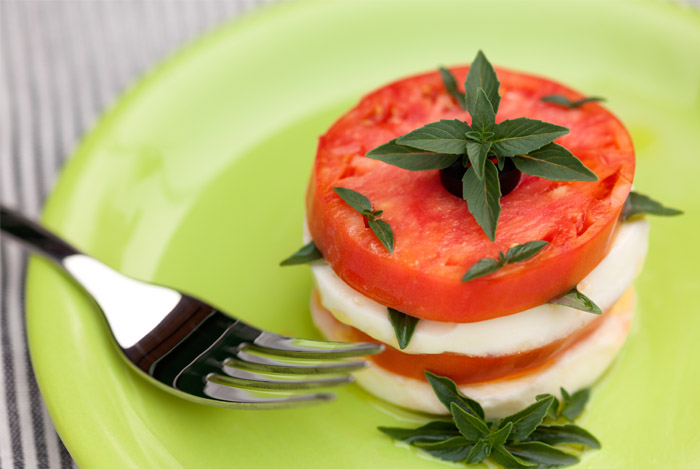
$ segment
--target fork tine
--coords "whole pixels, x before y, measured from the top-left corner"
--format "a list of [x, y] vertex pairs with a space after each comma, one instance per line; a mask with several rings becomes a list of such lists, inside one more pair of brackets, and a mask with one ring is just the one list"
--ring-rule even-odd
[[292, 338], [264, 331], [254, 340], [252, 344], [243, 344], [242, 349], [249, 348], [277, 355], [290, 357], [323, 359], [352, 357], [375, 354], [381, 352], [383, 348], [382, 344], [368, 343], [356, 343], [334, 342], [318, 341], [306, 339]]
[[222, 403], [222, 406], [228, 406], [236, 408], [263, 409], [271, 409], [295, 407], [329, 401], [335, 399], [335, 395], [331, 393], [312, 393], [302, 394], [295, 392], [271, 391], [239, 388], [226, 384], [220, 380], [221, 376], [212, 374], [206, 378], [203, 391], [205, 395]]
[[294, 374], [330, 374], [349, 373], [366, 367], [367, 363], [363, 361], [342, 361], [329, 363], [323, 360], [311, 360], [283, 361], [257, 354], [242, 349], [237, 351], [235, 356], [226, 361], [225, 364], [232, 362], [231, 366], [252, 370], [266, 372]]
[[291, 379], [282, 375], [273, 376], [240, 369], [229, 365], [223, 365], [222, 369], [226, 375], [215, 375], [217, 379], [226, 384], [248, 388], [278, 390], [292, 390], [311, 389], [349, 384], [355, 380], [351, 375], [343, 375], [320, 379]]

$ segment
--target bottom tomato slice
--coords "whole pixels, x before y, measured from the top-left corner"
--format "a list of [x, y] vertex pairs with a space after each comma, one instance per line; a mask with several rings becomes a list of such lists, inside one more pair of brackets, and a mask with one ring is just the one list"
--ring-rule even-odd
[[[451, 353], [433, 354], [408, 354], [389, 346], [380, 354], [369, 357], [371, 361], [382, 368], [395, 374], [415, 379], [426, 381], [424, 373], [426, 370], [451, 379], [458, 384], [473, 384], [505, 379], [514, 379], [546, 367], [572, 347], [588, 337], [602, 325], [615, 307], [614, 305], [608, 312], [567, 337], [525, 352], [498, 356], [470, 356]], [[315, 290], [312, 298], [315, 310], [320, 311], [332, 322], [337, 335], [334, 339], [340, 339], [352, 342], [366, 342], [381, 343], [374, 338], [351, 326], [338, 321], [331, 313], [321, 305], [318, 294]]]

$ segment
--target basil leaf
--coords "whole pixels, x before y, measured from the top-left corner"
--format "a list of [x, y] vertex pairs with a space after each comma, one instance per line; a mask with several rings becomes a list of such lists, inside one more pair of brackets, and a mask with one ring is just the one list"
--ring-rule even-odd
[[410, 429], [387, 427], [378, 427], [379, 430], [394, 439], [411, 444], [415, 442], [436, 442], [448, 440], [460, 436], [459, 431], [453, 422], [449, 421], [439, 421], [434, 421], [415, 429]]
[[501, 194], [500, 185], [497, 168], [490, 160], [486, 160], [483, 180], [478, 179], [475, 172], [471, 167], [467, 169], [462, 180], [463, 184], [463, 198], [467, 201], [469, 210], [490, 240], [495, 241], [496, 230], [501, 208], [500, 200]]
[[489, 429], [486, 423], [480, 418], [465, 410], [455, 402], [452, 402], [450, 406], [450, 411], [453, 417], [455, 423], [461, 434], [470, 442], [474, 443], [479, 441], [489, 434]]
[[489, 436], [494, 446], [500, 446], [504, 444], [508, 439], [513, 427], [513, 422], [508, 422], [507, 424], [495, 432], [492, 432]]
[[500, 425], [502, 427], [509, 422], [513, 422], [513, 427], [509, 437], [510, 441], [521, 440], [529, 436], [542, 422], [553, 402], [553, 396], [536, 401], [535, 403], [520, 411], [503, 419]]
[[506, 262], [509, 263], [520, 262], [530, 258], [539, 252], [550, 243], [546, 241], [539, 240], [535, 241], [531, 241], [514, 247], [508, 250], [505, 256]]
[[495, 446], [492, 451], [490, 457], [497, 463], [508, 469], [522, 469], [530, 467], [538, 466], [538, 464], [527, 461], [511, 454], [511, 453], [501, 446]]
[[392, 308], [387, 308], [389, 314], [389, 318], [395, 333], [400, 349], [404, 350], [409, 343], [412, 336], [419, 321], [419, 318], [413, 317]]
[[390, 225], [386, 222], [381, 220], [368, 219], [368, 225], [372, 230], [380, 241], [385, 247], [389, 253], [392, 253], [394, 249], [394, 237], [393, 232]]
[[363, 214], [366, 212], [371, 212], [372, 208], [371, 204], [368, 198], [362, 194], [353, 190], [341, 187], [334, 187], [333, 190], [335, 192], [349, 205], [354, 209], [359, 212]]
[[492, 139], [494, 151], [502, 156], [512, 156], [529, 153], [542, 147], [569, 132], [567, 128], [538, 120], [526, 118], [517, 118], [510, 120], [505, 120], [496, 125], [495, 130], [495, 134]]
[[558, 410], [559, 408], [559, 400], [554, 396], [550, 394], [541, 394], [536, 396], [537, 401], [548, 398], [552, 398], [552, 403], [547, 413], [547, 418], [557, 421], [559, 418]]
[[432, 456], [444, 460], [454, 462], [459, 462], [465, 460], [469, 455], [473, 447], [462, 435], [438, 442], [416, 442], [415, 446], [428, 453]]
[[479, 50], [476, 57], [471, 64], [465, 81], [466, 101], [466, 106], [470, 114], [473, 116], [475, 103], [477, 97], [476, 89], [482, 88], [491, 104], [494, 114], [498, 111], [500, 100], [499, 90], [500, 86], [497, 76], [493, 68], [481, 50]]
[[491, 440], [487, 439], [481, 439], [474, 444], [466, 459], [463, 461], [467, 464], [475, 464], [483, 461], [491, 452], [493, 444]]
[[580, 460], [575, 456], [543, 443], [537, 442], [523, 442], [506, 446], [507, 450], [514, 455], [526, 460], [532, 462], [546, 466], [564, 466], [576, 464]]
[[565, 389], [561, 388], [563, 399], [562, 411], [561, 409], [560, 414], [571, 422], [582, 414], [590, 395], [590, 389], [582, 389], [570, 396]]
[[323, 255], [317, 248], [314, 242], [310, 241], [291, 256], [280, 262], [279, 266], [285, 266], [302, 264], [312, 262], [316, 260], [323, 259]]
[[395, 138], [387, 143], [373, 149], [365, 154], [369, 158], [379, 160], [406, 170], [417, 171], [449, 168], [458, 158], [457, 156], [445, 154], [424, 151], [397, 144]]
[[597, 449], [601, 447], [600, 442], [586, 430], [576, 425], [570, 424], [564, 425], [539, 425], [536, 429], [527, 439], [527, 441], [538, 441], [546, 444], [553, 445], [562, 443], [567, 444], [578, 444]]
[[494, 135], [489, 136], [489, 132], [491, 135], [496, 127], [495, 118], [495, 112], [491, 103], [485, 92], [481, 87], [476, 90], [476, 98], [472, 106], [470, 113], [472, 117], [471, 127], [474, 131], [479, 133], [482, 142], [493, 136]]
[[445, 407], [449, 410], [453, 403], [469, 413], [483, 420], [485, 416], [482, 406], [476, 401], [469, 398], [461, 393], [454, 382], [448, 378], [439, 376], [425, 370], [425, 375], [436, 396]]
[[483, 180], [485, 163], [487, 159], [488, 153], [490, 151], [492, 144], [491, 142], [484, 142], [484, 143], [468, 140], [466, 144], [466, 150], [470, 161], [476, 173], [476, 175], [479, 180]]
[[575, 156], [568, 150], [564, 147], [555, 143], [551, 143], [539, 149], [526, 154], [521, 154], [513, 157], [513, 161], [517, 169], [524, 173], [535, 176], [551, 180], [570, 181], [597, 181], [598, 177]]
[[645, 195], [634, 192], [630, 192], [621, 212], [621, 220], [624, 221], [636, 216], [647, 214], [662, 216], [673, 216], [683, 214], [682, 210], [679, 210], [667, 207]]
[[567, 108], [577, 108], [584, 104], [588, 102], [599, 101], [604, 101], [604, 98], [598, 97], [588, 97], [581, 99], [573, 101], [563, 95], [559, 95], [555, 94], [553, 95], [549, 95], [542, 98], [541, 97], [541, 101], [553, 103]]
[[498, 270], [502, 267], [501, 263], [494, 259], [490, 258], [483, 258], [474, 264], [463, 276], [461, 281], [464, 282], [489, 274]]
[[400, 137], [396, 141], [397, 144], [428, 151], [447, 154], [460, 155], [466, 153], [466, 133], [472, 130], [469, 125], [462, 121], [458, 120], [441, 120], [426, 125]]
[[443, 83], [447, 91], [457, 102], [460, 106], [462, 110], [466, 110], [466, 101], [465, 94], [459, 91], [457, 87], [456, 81], [454, 77], [450, 71], [443, 67], [440, 67], [439, 69]]
[[572, 289], [560, 297], [549, 302], [552, 304], [558, 304], [594, 314], [602, 314], [602, 312], [598, 306], [589, 298], [582, 293], [578, 291], [576, 287], [573, 287]]

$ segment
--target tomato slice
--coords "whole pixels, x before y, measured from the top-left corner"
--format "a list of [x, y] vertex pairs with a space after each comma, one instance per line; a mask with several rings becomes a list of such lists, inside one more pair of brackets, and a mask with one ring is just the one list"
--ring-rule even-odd
[[[495, 240], [492, 244], [472, 217], [465, 201], [448, 193], [441, 185], [438, 171], [411, 172], [363, 156], [371, 149], [423, 125], [442, 119], [470, 119], [446, 92], [437, 72], [412, 77], [390, 84], [364, 97], [358, 105], [338, 120], [320, 140], [307, 194], [307, 216], [311, 236], [335, 272], [352, 288], [382, 304], [419, 318], [466, 323], [508, 315], [542, 304], [566, 292], [586, 276], [605, 256], [624, 202], [630, 190], [634, 171], [634, 151], [627, 130], [611, 113], [595, 102], [573, 110], [540, 101], [545, 95], [562, 94], [574, 100], [584, 96], [548, 79], [498, 69], [502, 99], [496, 121], [520, 117], [539, 119], [568, 127], [571, 132], [558, 140], [599, 176], [598, 182], [561, 182], [524, 175], [516, 188], [501, 199], [502, 209]], [[488, 276], [464, 283], [460, 278], [476, 262], [485, 257], [497, 258], [498, 252], [532, 240], [547, 240], [550, 244], [532, 259], [506, 267]], [[366, 226], [363, 218], [331, 190], [338, 186], [352, 189], [366, 195], [395, 233], [395, 251], [390, 254]], [[464, 67], [453, 69], [458, 82], [463, 81], [468, 69]]]
[[[430, 354], [409, 354], [388, 346], [379, 354], [367, 358], [384, 369], [398, 375], [420, 380], [426, 381], [424, 372], [427, 370], [439, 375], [448, 377], [458, 384], [473, 384], [518, 378], [547, 367], [572, 347], [589, 337], [602, 326], [607, 319], [618, 312], [625, 310], [632, 294], [630, 290], [603, 315], [566, 337], [556, 340], [537, 348], [519, 353], [501, 355], [471, 356], [452, 353]], [[354, 327], [339, 321], [321, 304], [318, 292], [314, 291], [312, 298], [312, 309], [316, 314], [324, 314], [324, 321], [332, 324], [333, 335], [331, 339], [352, 342], [380, 342]]]

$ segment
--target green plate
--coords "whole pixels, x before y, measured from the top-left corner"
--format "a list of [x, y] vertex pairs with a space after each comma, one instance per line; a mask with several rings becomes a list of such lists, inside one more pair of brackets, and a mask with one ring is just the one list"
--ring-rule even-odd
[[[700, 372], [696, 289], [700, 281], [700, 250], [696, 249], [700, 195], [700, 15], [686, 7], [650, 2], [540, 2], [374, 1], [292, 2], [268, 8], [209, 35], [160, 66], [123, 97], [88, 136], [65, 169], [44, 213], [44, 222], [89, 253], [127, 274], [189, 291], [261, 327], [291, 335], [318, 337], [309, 319], [307, 303], [311, 281], [307, 267], [279, 268], [277, 263], [300, 246], [305, 188], [318, 136], [365, 92], [402, 76], [470, 60], [481, 47], [495, 64], [552, 77], [592, 95], [603, 96], [632, 132], [638, 151], [637, 189], [687, 212], [678, 219], [654, 219], [647, 265], [637, 282], [640, 303], [633, 330], [623, 354], [596, 389], [582, 423], [603, 441], [603, 450], [585, 455], [581, 468], [694, 467], [700, 466]], [[235, 411], [201, 406], [173, 397], [144, 381], [121, 361], [95, 308], [73, 283], [43, 260], [32, 259], [28, 277], [28, 323], [31, 352], [39, 384], [60, 435], [81, 467], [337, 467], [437, 467], [437, 463], [394, 443], [375, 429], [379, 426], [418, 423], [418, 417], [373, 400], [357, 387], [343, 388], [336, 402], [311, 408], [275, 411]]]

